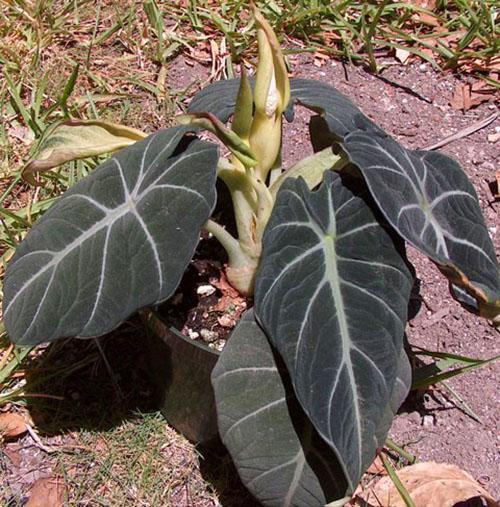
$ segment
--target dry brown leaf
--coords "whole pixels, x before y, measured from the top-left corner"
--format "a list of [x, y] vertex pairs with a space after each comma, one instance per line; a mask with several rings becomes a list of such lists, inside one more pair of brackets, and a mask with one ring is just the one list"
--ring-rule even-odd
[[18, 437], [26, 432], [27, 429], [25, 420], [21, 414], [10, 412], [0, 413], [0, 436], [6, 439], [13, 439]]
[[381, 459], [378, 455], [366, 471], [369, 473], [375, 475], [387, 475], [387, 472]]
[[[423, 12], [416, 12], [412, 17], [417, 20], [423, 23], [436, 27], [440, 26], [439, 21], [433, 16], [427, 13]], [[410, 0], [410, 3], [417, 6], [430, 11], [434, 11], [436, 7], [436, 0]]]
[[321, 67], [325, 65], [328, 61], [330, 58], [328, 55], [319, 51], [316, 51], [313, 56], [314, 58], [314, 65], [317, 67]]
[[36, 481], [31, 489], [30, 497], [25, 507], [63, 507], [64, 503], [64, 496], [65, 489], [63, 480], [59, 477], [40, 478]]
[[238, 299], [241, 298], [239, 293], [228, 281], [224, 273], [221, 273], [220, 279], [213, 278], [209, 279], [210, 283], [222, 292], [223, 296], [227, 296], [234, 299]]
[[[457, 503], [480, 498], [485, 501], [488, 507], [496, 507], [497, 503], [468, 473], [460, 469], [456, 465], [441, 464], [433, 462], [427, 462], [409, 466], [397, 471], [398, 476], [410, 495], [416, 507], [452, 507]], [[385, 477], [376, 483], [374, 487], [367, 490], [360, 496], [368, 505], [375, 505], [383, 507], [405, 507], [405, 503], [399, 494], [390, 477]]]
[[493, 91], [486, 83], [478, 81], [471, 85], [469, 83], [457, 85], [453, 95], [450, 100], [450, 104], [453, 108], [465, 111], [471, 108], [489, 100]]

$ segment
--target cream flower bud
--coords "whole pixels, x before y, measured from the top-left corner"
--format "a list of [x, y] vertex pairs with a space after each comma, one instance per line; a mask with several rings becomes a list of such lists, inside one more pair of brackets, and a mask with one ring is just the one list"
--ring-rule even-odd
[[269, 87], [268, 94], [265, 106], [265, 112], [268, 117], [272, 117], [276, 111], [281, 100], [280, 94], [277, 87], [276, 79], [274, 69], [273, 70]]

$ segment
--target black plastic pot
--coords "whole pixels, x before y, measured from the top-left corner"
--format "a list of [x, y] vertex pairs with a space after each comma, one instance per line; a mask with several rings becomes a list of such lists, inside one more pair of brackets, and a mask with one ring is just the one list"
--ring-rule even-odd
[[204, 445], [219, 445], [214, 394], [210, 379], [211, 374], [220, 354], [202, 343], [193, 341], [185, 337], [176, 329], [170, 326], [157, 311], [151, 309], [142, 311], [141, 315], [147, 326], [146, 351], [151, 374], [157, 388], [161, 406], [161, 411], [168, 423], [184, 435], [191, 442]]

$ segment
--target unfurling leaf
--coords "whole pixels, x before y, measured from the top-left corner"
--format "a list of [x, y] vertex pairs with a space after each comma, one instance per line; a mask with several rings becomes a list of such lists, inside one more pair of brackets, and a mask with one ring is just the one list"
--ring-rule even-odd
[[253, 96], [251, 84], [246, 72], [243, 64], [241, 67], [241, 76], [237, 99], [236, 100], [235, 111], [231, 129], [237, 134], [237, 135], [245, 141], [248, 142], [253, 118]]
[[26, 238], [18, 247], [5, 275], [3, 316], [10, 338], [18, 344], [34, 344], [70, 336], [90, 337], [99, 336], [112, 330], [137, 309], [164, 301], [176, 288], [198, 242], [200, 229], [211, 214], [215, 201], [216, 166], [218, 157], [216, 146], [185, 135], [189, 128], [177, 127], [161, 131], [119, 152], [74, 186], [36, 223]]
[[368, 196], [354, 187], [354, 181], [326, 172], [324, 183], [317, 191], [311, 192], [302, 180], [288, 179], [281, 188], [263, 240], [261, 267], [257, 277], [255, 293], [256, 315], [270, 340], [284, 359], [299, 402], [318, 432], [336, 453], [352, 491], [373, 459], [380, 441], [384, 440], [391, 421], [388, 415], [397, 377], [405, 368], [400, 363], [402, 344], [412, 277], [400, 252], [401, 243], [382, 227], [367, 202]]
[[25, 166], [22, 172], [23, 178], [32, 184], [36, 184], [33, 177], [34, 173], [46, 171], [70, 161], [100, 155], [118, 150], [145, 138], [147, 134], [135, 129], [121, 125], [97, 120], [70, 120], [56, 126], [45, 136], [32, 160]]
[[[486, 505], [490, 507], [495, 507], [497, 504], [491, 496], [466, 472], [454, 465], [426, 462], [405, 467], [397, 471], [397, 475], [414, 503], [415, 507], [442, 507], [460, 505]], [[384, 477], [360, 496], [367, 505], [378, 505], [382, 507], [402, 507], [406, 506], [390, 477]]]
[[286, 109], [290, 100], [290, 84], [286, 67], [279, 43], [273, 29], [254, 5], [253, 12], [256, 23], [259, 46], [259, 62], [257, 68], [254, 95], [254, 100], [256, 111], [269, 117], [274, 115], [275, 113], [280, 114]]

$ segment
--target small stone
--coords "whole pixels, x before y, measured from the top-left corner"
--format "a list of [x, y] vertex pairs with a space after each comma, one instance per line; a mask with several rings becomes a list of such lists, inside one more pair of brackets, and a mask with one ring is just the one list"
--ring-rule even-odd
[[498, 131], [493, 134], [488, 134], [487, 138], [490, 143], [496, 143], [500, 138], [500, 131], [499, 133]]
[[213, 342], [218, 337], [218, 333], [205, 328], [200, 330], [200, 334], [203, 339], [208, 342]]
[[222, 351], [225, 345], [225, 340], [222, 340], [220, 339], [214, 342], [213, 343], [214, 348], [219, 351]]
[[413, 411], [407, 415], [409, 422], [415, 424], [419, 424], [421, 420], [420, 415], [418, 411]]
[[429, 427], [434, 426], [435, 422], [435, 419], [433, 415], [424, 415], [422, 421], [422, 425], [425, 427]]
[[223, 327], [226, 327], [231, 328], [235, 326], [235, 320], [228, 315], [223, 315], [217, 319], [219, 324]]
[[199, 338], [200, 334], [197, 332], [191, 329], [188, 329], [188, 335], [190, 339], [195, 340], [198, 338]]
[[216, 289], [216, 288], [209, 284], [205, 285], [200, 285], [197, 289], [197, 294], [203, 297], [206, 297], [211, 295], [215, 293]]

